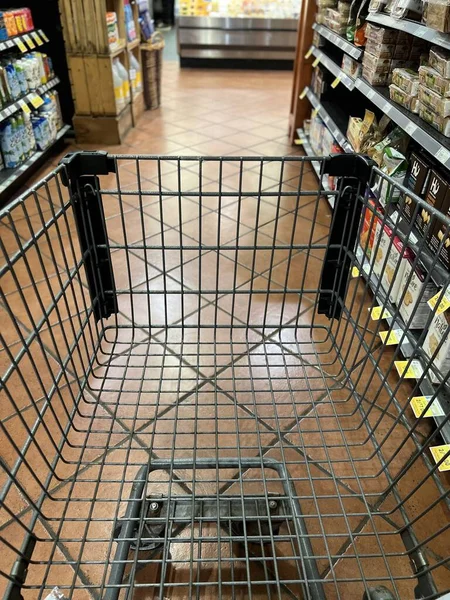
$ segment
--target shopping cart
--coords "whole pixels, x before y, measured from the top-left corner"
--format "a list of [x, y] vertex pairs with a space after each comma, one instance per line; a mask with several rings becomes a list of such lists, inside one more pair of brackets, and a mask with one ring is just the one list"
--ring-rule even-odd
[[[364, 598], [374, 600], [438, 598], [450, 590], [449, 549], [449, 481], [446, 466], [450, 424], [446, 391], [449, 374], [436, 367], [436, 357], [447, 341], [447, 332], [427, 356], [424, 339], [441, 307], [450, 276], [438, 259], [449, 229], [449, 219], [430, 208], [424, 236], [419, 237], [412, 223], [428, 206], [358, 156], [263, 158], [152, 157], [83, 152], [67, 157], [53, 173], [2, 211], [2, 346], [3, 367], [1, 410], [1, 593], [8, 600], [65, 597], [74, 599], [283, 598]], [[386, 225], [413, 250], [410, 273], [396, 297], [392, 296], [406, 252], [403, 245], [394, 269], [389, 261], [395, 235], [384, 245], [375, 228]], [[383, 213], [371, 203], [370, 189], [380, 186], [388, 205]], [[428, 251], [428, 234], [438, 223], [443, 229], [438, 250]], [[411, 301], [415, 269], [421, 267], [423, 285]], [[409, 224], [394, 201], [399, 195], [413, 213]], [[325, 197], [320, 191], [330, 175], [338, 186]], [[422, 398], [423, 416], [415, 417], [410, 401]], [[438, 297], [432, 311], [426, 303], [431, 294]], [[424, 320], [419, 330], [411, 328], [418, 315]]]

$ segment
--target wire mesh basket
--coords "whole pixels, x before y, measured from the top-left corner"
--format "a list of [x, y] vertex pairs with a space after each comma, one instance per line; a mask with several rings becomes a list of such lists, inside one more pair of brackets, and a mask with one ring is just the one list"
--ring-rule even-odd
[[[332, 212], [308, 158], [224, 158], [113, 156], [102, 153], [79, 153], [66, 158], [58, 169], [1, 213], [2, 289], [1, 472], [1, 591], [3, 598], [45, 599], [56, 588], [68, 599], [280, 598], [361, 598], [381, 600], [443, 597], [449, 590], [449, 485], [447, 465], [449, 436], [448, 372], [438, 367], [439, 353], [449, 339], [446, 330], [428, 351], [426, 341], [440, 312], [450, 276], [438, 258], [449, 233], [449, 220], [409, 192], [410, 222], [390, 199], [406, 200], [405, 191], [357, 155], [317, 159], [322, 179], [332, 175], [337, 183]], [[369, 198], [375, 177], [388, 191], [383, 213]], [[428, 251], [427, 234], [439, 226], [443, 234], [436, 252]], [[422, 238], [413, 225], [424, 210], [429, 210]], [[418, 418], [412, 410], [412, 398], [426, 398]], [[425, 302], [438, 294], [433, 309]]]
[[145, 103], [148, 110], [153, 110], [159, 107], [161, 103], [162, 58], [162, 55], [165, 44], [163, 37], [160, 33], [155, 33], [149, 42], [141, 45], [143, 61], [143, 82]]

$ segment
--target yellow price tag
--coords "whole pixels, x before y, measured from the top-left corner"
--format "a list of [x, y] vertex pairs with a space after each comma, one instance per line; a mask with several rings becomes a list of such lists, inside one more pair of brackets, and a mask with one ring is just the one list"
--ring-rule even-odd
[[337, 87], [337, 86], [341, 81], [341, 79], [339, 75], [338, 77], [336, 77], [334, 81], [331, 84], [331, 86], [333, 89]]
[[39, 95], [35, 94], [30, 97], [30, 101], [34, 108], [38, 108], [44, 104], [44, 101]]
[[39, 30], [40, 34], [42, 38], [45, 42], [49, 42], [49, 38], [46, 35], [42, 30]]
[[27, 52], [28, 50], [26, 46], [21, 39], [17, 38], [19, 39], [14, 40], [17, 46], [21, 51], [23, 53]]
[[319, 107], [317, 107], [312, 111], [311, 116], [313, 118], [315, 118], [317, 115], [319, 111]]
[[31, 50], [35, 48], [36, 48], [36, 46], [35, 44], [28, 34], [24, 34], [23, 37], [23, 38], [28, 46]]
[[394, 364], [400, 377], [402, 377], [405, 379], [417, 379], [421, 377], [423, 373], [423, 369], [421, 363], [417, 360], [412, 360], [408, 367], [409, 361], [395, 361]]
[[401, 338], [402, 334], [403, 333], [401, 329], [395, 329], [390, 332], [388, 337], [388, 332], [386, 331], [379, 332], [379, 335], [382, 341], [385, 345], [394, 345], [398, 344]]
[[30, 33], [32, 34], [31, 35], [34, 40], [37, 44], [39, 46], [43, 45], [43, 42], [38, 33], [39, 32], [34, 31]]
[[369, 309], [372, 320], [379, 320], [382, 318], [389, 318], [392, 316], [390, 312], [385, 308], [381, 306], [378, 306], [371, 309]]
[[24, 100], [19, 100], [18, 102], [24, 113], [29, 114], [31, 113], [31, 111], [27, 104]]
[[311, 46], [305, 56], [305, 58], [306, 60], [310, 58], [312, 54], [314, 48], [315, 47]]
[[353, 266], [351, 273], [351, 276], [354, 278], [359, 277], [360, 273], [360, 272], [358, 268], [359, 267]]
[[312, 67], [317, 67], [320, 62], [320, 57], [317, 57], [312, 64]]
[[294, 140], [295, 145], [304, 145], [305, 141], [304, 139], [298, 139]]
[[424, 418], [440, 416], [446, 416], [438, 400], [436, 398], [426, 411], [426, 408], [431, 400], [433, 396], [419, 396], [411, 398], [411, 406], [413, 411], [416, 418]]
[[430, 447], [430, 450], [436, 463], [440, 462], [446, 455], [446, 457], [437, 469], [442, 472], [450, 470], [450, 445], [446, 445], [437, 446], [433, 447]]
[[[448, 288], [442, 296], [442, 289], [436, 295], [431, 298], [428, 302], [429, 307], [434, 311], [436, 309], [436, 314], [440, 314], [446, 311], [450, 306], [450, 289]], [[441, 297], [439, 304], [436, 308], [436, 305]]]
[[305, 98], [307, 91], [307, 87], [305, 87], [303, 91], [301, 93], [299, 97], [300, 100], [301, 98], [301, 100]]

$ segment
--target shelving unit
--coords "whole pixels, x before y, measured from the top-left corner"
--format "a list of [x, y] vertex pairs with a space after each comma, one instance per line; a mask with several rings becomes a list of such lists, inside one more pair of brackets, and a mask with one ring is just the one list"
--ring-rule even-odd
[[344, 150], [346, 152], [353, 152], [353, 149], [343, 133], [329, 112], [320, 102], [311, 89], [307, 88], [306, 96], [313, 107], [318, 113], [335, 139]]
[[351, 91], [355, 88], [355, 79], [349, 76], [331, 59], [322, 51], [314, 46], [312, 50], [312, 55], [319, 60], [321, 64], [331, 72], [335, 77], [340, 79], [341, 83]]
[[378, 25], [400, 30], [434, 44], [450, 50], [450, 34], [441, 33], [422, 24], [412, 21], [395, 19], [388, 15], [380, 13], [369, 13], [367, 20]]
[[[46, 35], [42, 29], [29, 31], [25, 34], [21, 34], [0, 42], [0, 52], [13, 49], [17, 47], [22, 51], [21, 45], [25, 46], [27, 50], [31, 50], [35, 48], [43, 45], [48, 39]], [[32, 42], [31, 45], [29, 39], [31, 38]]]
[[363, 53], [362, 49], [349, 42], [341, 36], [337, 34], [325, 26], [320, 24], [314, 23], [313, 28], [316, 31], [322, 36], [351, 57], [356, 60], [360, 59]]
[[2, 109], [0, 111], [0, 123], [18, 111], [22, 109], [21, 103], [26, 102], [24, 103], [30, 104], [33, 97], [37, 95], [41, 95], [45, 93], [56, 86], [60, 81], [58, 77], [52, 78], [52, 80], [36, 89], [34, 92], [30, 92], [21, 98], [16, 101], [11, 103]]
[[[113, 60], [119, 60], [127, 71], [131, 90], [130, 66], [128, 52], [133, 53], [142, 69], [139, 34], [138, 7], [136, 3], [131, 4], [137, 38], [127, 42], [124, 6], [123, 0], [84, 0], [82, 4], [77, 0], [60, 0], [60, 6], [72, 93], [75, 105], [75, 114], [73, 121], [77, 141], [88, 143], [117, 144], [122, 143], [126, 135], [137, 122], [145, 107], [142, 94], [131, 94], [130, 101], [124, 108], [118, 111], [116, 102], [113, 73]], [[119, 43], [112, 50], [109, 45], [106, 15], [108, 11], [116, 12], [119, 32]]]

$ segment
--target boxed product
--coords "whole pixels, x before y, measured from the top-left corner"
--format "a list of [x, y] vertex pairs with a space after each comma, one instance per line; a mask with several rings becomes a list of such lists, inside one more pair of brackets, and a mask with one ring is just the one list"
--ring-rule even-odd
[[362, 63], [364, 68], [381, 73], [389, 73], [391, 69], [391, 62], [390, 58], [384, 59], [370, 53], [366, 50], [363, 59]]
[[[332, 154], [340, 154], [344, 153], [344, 151], [339, 144], [335, 141], [333, 141], [330, 152]], [[328, 183], [330, 190], [335, 190], [336, 188], [336, 177], [329, 174], [328, 179]]]
[[450, 4], [445, 0], [428, 0], [424, 2], [424, 22], [431, 28], [446, 33], [450, 32]]
[[443, 78], [450, 79], [450, 52], [443, 49], [437, 46], [433, 46], [430, 50], [429, 57], [429, 65], [437, 71]]
[[414, 269], [415, 254], [412, 251], [406, 262], [398, 294], [397, 302], [400, 314], [407, 326], [411, 329], [424, 329], [431, 311], [427, 303], [437, 292], [438, 288], [434, 282], [429, 276], [423, 264], [419, 260]]
[[[404, 185], [409, 189], [417, 196], [424, 198], [427, 188], [429, 179], [431, 172], [431, 168], [427, 161], [420, 155], [416, 153], [412, 153], [410, 159]], [[409, 222], [413, 219], [416, 206], [411, 197], [405, 196], [401, 203], [401, 210], [407, 221]]]
[[349, 56], [344, 53], [341, 67], [344, 72], [351, 77], [356, 78], [360, 76], [362, 68], [361, 64], [356, 61]]
[[376, 162], [380, 168], [382, 164], [385, 150], [388, 146], [395, 149], [405, 154], [407, 146], [409, 142], [409, 136], [400, 127], [396, 127], [387, 134], [381, 133], [385, 136], [380, 141], [367, 150], [367, 154]]
[[356, 149], [359, 148], [359, 135], [362, 123], [362, 119], [360, 118], [350, 116], [347, 129], [346, 136], [349, 142], [355, 151], [359, 151]]
[[372, 13], [382, 12], [386, 4], [386, 0], [370, 0], [369, 8], [369, 12]]
[[446, 79], [441, 75], [436, 70], [431, 67], [427, 66], [421, 66], [419, 69], [419, 80], [421, 84], [441, 95], [441, 96], [450, 97], [450, 79]]
[[418, 73], [410, 69], [404, 68], [394, 68], [392, 74], [392, 81], [395, 86], [411, 96], [417, 96], [418, 93], [419, 81]]
[[399, 237], [394, 235], [392, 230], [386, 225], [382, 226], [380, 220], [376, 229], [373, 248], [375, 252], [373, 271], [381, 281], [382, 286], [387, 293], [390, 289], [389, 296], [390, 301], [395, 304], [397, 301], [407, 260], [412, 257], [412, 253], [410, 249], [405, 247], [403, 243]]
[[338, 10], [336, 10], [332, 8], [328, 8], [327, 11], [327, 19], [334, 21], [338, 23], [346, 25], [347, 23], [348, 15], [348, 11], [347, 13], [343, 13]]
[[340, 35], [345, 35], [346, 29], [346, 25], [347, 24], [332, 20], [327, 17], [325, 17], [325, 25], [330, 29], [336, 33]]
[[441, 117], [446, 117], [450, 116], [450, 99], [444, 97], [429, 89], [425, 86], [421, 84], [419, 90], [419, 99], [422, 104], [431, 109]]
[[412, 96], [392, 83], [389, 87], [389, 91], [391, 100], [392, 100], [413, 112], [418, 112], [418, 104], [416, 96]]
[[424, 104], [420, 103], [419, 106], [419, 116], [425, 121], [437, 129], [441, 133], [446, 137], [450, 137], [450, 118], [446, 117], [442, 117]]
[[[406, 176], [407, 162], [403, 154], [399, 152], [395, 149], [390, 147], [386, 147], [383, 152], [383, 157], [381, 167], [382, 172], [393, 179], [395, 183], [402, 185]], [[401, 192], [399, 188], [383, 178], [380, 178], [377, 187], [380, 203], [383, 207], [390, 203], [398, 201]]]
[[373, 55], [375, 57], [383, 59], [393, 59], [396, 47], [395, 44], [378, 43], [372, 40], [368, 40], [366, 46], [366, 52]]
[[365, 255], [370, 258], [372, 253], [377, 225], [380, 221], [380, 219], [377, 215], [377, 206], [374, 200], [370, 199], [368, 202], [370, 206], [365, 209], [360, 234], [360, 245]]
[[397, 30], [378, 26], [368, 22], [366, 30], [366, 34], [368, 42], [372, 41], [376, 43], [395, 44], [397, 41], [399, 32]]
[[[446, 311], [435, 315], [429, 327], [423, 344], [423, 348], [427, 355], [432, 358], [434, 367], [445, 377], [450, 369], [450, 312]], [[439, 378], [431, 368], [428, 374], [433, 383], [439, 383]]]
[[375, 115], [372, 111], [366, 110], [365, 112], [364, 119], [354, 117], [350, 117], [349, 120], [347, 132], [347, 138], [355, 151], [358, 152], [364, 152], [370, 142], [376, 143], [379, 139], [379, 134]]
[[[444, 203], [446, 197], [449, 192], [449, 187], [447, 183], [437, 171], [431, 170], [430, 179], [425, 198], [425, 202], [439, 211]], [[419, 212], [416, 218], [416, 225], [422, 233], [431, 233], [430, 229], [431, 221], [432, 221], [431, 214], [423, 207]]]
[[324, 124], [322, 120], [319, 116], [315, 116], [317, 117], [311, 119], [310, 132], [310, 143], [312, 148], [314, 152], [317, 156], [323, 155], [322, 148], [322, 143], [324, 127]]
[[377, 86], [383, 86], [387, 84], [389, 76], [389, 71], [381, 72], [376, 71], [363, 66], [363, 71], [362, 75], [365, 80], [372, 85]]
[[[428, 242], [430, 247], [434, 253], [438, 253], [440, 246], [439, 259], [449, 271], [450, 269], [450, 231], [446, 224], [437, 220], [434, 227]], [[439, 210], [448, 217], [450, 217], [450, 187]]]
[[397, 19], [405, 19], [420, 20], [423, 10], [422, 0], [393, 0], [391, 11], [391, 16]]

